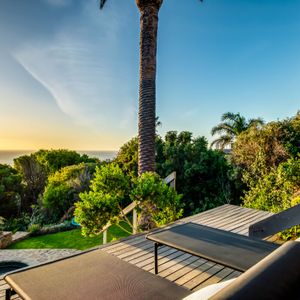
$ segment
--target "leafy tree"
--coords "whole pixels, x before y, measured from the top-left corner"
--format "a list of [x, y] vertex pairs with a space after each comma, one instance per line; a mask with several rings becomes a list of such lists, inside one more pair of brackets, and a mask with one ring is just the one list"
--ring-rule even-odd
[[279, 122], [280, 126], [282, 130], [282, 138], [283, 144], [286, 150], [290, 155], [292, 157], [296, 157], [300, 151], [300, 111], [298, 111], [296, 115], [292, 117]]
[[8, 165], [0, 164], [0, 217], [8, 218], [16, 216], [19, 212], [21, 205], [21, 196], [23, 188], [21, 182], [21, 176], [17, 172], [17, 171]]
[[244, 197], [244, 202], [245, 206], [258, 209], [271, 211], [276, 213], [292, 206], [300, 202], [299, 194], [300, 192], [300, 155], [299, 157], [290, 159], [285, 162], [282, 162], [277, 168], [273, 168], [270, 172], [261, 177], [255, 185], [251, 186], [251, 188]]
[[209, 149], [207, 141], [204, 137], [193, 138], [191, 132], [182, 132], [178, 134], [176, 131], [166, 133], [165, 140], [162, 145], [162, 152], [157, 158], [157, 172], [164, 177], [173, 171], [176, 171], [176, 188], [179, 193], [183, 195], [183, 201], [185, 204], [185, 215], [194, 213], [218, 206], [225, 203], [238, 203], [239, 194], [234, 183], [233, 170], [225, 156], [222, 152]]
[[[75, 204], [76, 208], [74, 213], [76, 218], [76, 221], [81, 224], [83, 235], [91, 235], [99, 233], [104, 225], [105, 225], [110, 221], [118, 224], [117, 218], [119, 213], [129, 200], [129, 190], [130, 184], [129, 177], [124, 174], [122, 170], [118, 165], [113, 163], [105, 165], [96, 168], [95, 176], [91, 182], [89, 192], [84, 192], [79, 195], [81, 200]], [[130, 224], [129, 220], [126, 221]]]
[[[285, 162], [280, 163], [278, 167], [273, 169], [269, 172], [259, 178], [257, 182], [251, 185], [249, 191], [247, 191], [243, 199], [246, 207], [270, 211], [276, 213], [289, 208], [298, 204], [300, 204], [300, 155], [299, 157], [290, 159]], [[287, 231], [286, 231], [281, 235], [284, 239], [288, 239], [296, 235], [300, 235], [300, 228], [299, 226]]]
[[95, 164], [83, 164], [64, 167], [58, 171], [53, 174], [49, 176], [48, 183], [43, 194], [42, 201], [44, 207], [48, 209], [51, 216], [52, 221], [57, 221], [74, 206], [74, 203], [79, 200], [79, 193], [89, 190], [89, 186], [92, 175], [95, 170]]
[[23, 197], [23, 209], [29, 210], [32, 205], [36, 205], [41, 194], [43, 194], [47, 181], [47, 177], [66, 166], [75, 165], [79, 164], [83, 162], [90, 163], [98, 162], [98, 160], [90, 158], [86, 155], [81, 155], [74, 151], [61, 149], [57, 150], [40, 150], [30, 155], [25, 155], [14, 159], [14, 168], [21, 174], [25, 188]]
[[43, 192], [46, 182], [47, 178], [47, 174], [45, 168], [37, 160], [33, 154], [29, 155], [19, 156], [18, 158], [14, 159], [14, 168], [21, 174], [24, 185], [25, 186], [24, 191], [23, 201], [24, 203], [23, 208], [29, 209], [32, 204], [36, 204], [39, 196]]
[[[156, 140], [156, 168], [157, 172], [160, 176], [165, 177], [175, 170], [177, 174], [176, 183], [176, 188], [179, 193], [183, 195], [184, 210], [186, 215], [204, 210], [225, 203], [239, 203], [239, 199], [241, 191], [241, 183], [239, 179], [239, 173], [235, 172], [231, 165], [222, 152], [208, 149], [205, 137], [193, 138], [192, 133], [188, 132], [177, 133], [176, 131], [169, 131], [163, 139], [157, 135]], [[122, 168], [126, 174], [132, 174], [137, 175], [137, 140], [133, 139], [122, 147], [122, 156], [118, 155], [116, 161]]]
[[298, 112], [297, 115], [291, 118], [281, 121], [267, 123], [260, 128], [252, 127], [238, 136], [236, 141], [233, 146], [232, 157], [233, 162], [242, 170], [244, 182], [249, 186], [256, 184], [257, 180], [269, 173], [273, 169], [278, 167], [280, 163], [287, 161], [289, 158], [296, 157], [300, 150], [300, 115]]
[[[130, 194], [132, 201], [136, 201], [141, 204], [139, 205], [140, 211], [148, 210], [148, 213], [144, 215], [140, 215], [140, 217], [147, 216], [151, 216], [151, 219], [138, 223], [142, 224], [146, 224], [150, 227], [142, 228], [147, 230], [148, 229], [161, 225], [167, 224], [174, 221], [182, 216], [183, 210], [183, 205], [181, 202], [182, 195], [178, 195], [174, 189], [170, 187], [162, 180], [158, 174], [150, 172], [146, 172], [136, 179], [134, 181], [134, 187]], [[155, 224], [150, 224], [153, 222]]]
[[[260, 128], [252, 127], [239, 135], [234, 144], [232, 154], [232, 160], [238, 169], [246, 186], [243, 199], [245, 206], [253, 208], [277, 212], [290, 207], [300, 202], [300, 178], [299, 174], [300, 166], [299, 160], [300, 150], [300, 116], [299, 111], [294, 117], [279, 121], [267, 123]], [[291, 237], [291, 231], [284, 234], [285, 239]], [[297, 228], [292, 230], [293, 234], [300, 230]]]
[[146, 211], [154, 217], [148, 220], [148, 224], [153, 225], [160, 224], [174, 220], [181, 214], [180, 205], [180, 198], [172, 188], [168, 187], [159, 177], [157, 174], [146, 172], [137, 179], [130, 181], [130, 177], [125, 174], [117, 164], [110, 164], [97, 168], [95, 176], [91, 183], [91, 191], [80, 194], [81, 201], [77, 202], [75, 212], [76, 221], [80, 223], [82, 227], [82, 233], [85, 235], [92, 235], [100, 233], [102, 229], [109, 221], [120, 226], [120, 220], [125, 221], [132, 227], [131, 221], [125, 216], [120, 214], [125, 205], [127, 197], [130, 197], [131, 201], [138, 201], [140, 204], [140, 212], [145, 210], [145, 205], [148, 210], [150, 201], [154, 210]]
[[221, 135], [211, 143], [211, 146], [215, 145], [219, 149], [224, 149], [227, 145], [232, 146], [235, 139], [238, 135], [245, 131], [252, 126], [259, 127], [264, 124], [264, 121], [260, 118], [245, 120], [247, 119], [239, 114], [241, 113], [236, 113], [227, 112], [222, 115], [221, 120], [222, 122], [216, 126], [212, 128], [211, 133], [213, 135], [217, 134]]
[[53, 150], [40, 150], [34, 153], [34, 157], [38, 160], [37, 161], [48, 171], [46, 172], [51, 174], [59, 170], [64, 167], [68, 166], [75, 165], [82, 163], [95, 163], [99, 162], [98, 159], [89, 158], [87, 155], [81, 155], [75, 151], [68, 150], [64, 149], [60, 149], [56, 150], [52, 149]]
[[137, 177], [138, 173], [138, 138], [134, 137], [136, 138], [133, 138], [128, 142], [123, 145], [120, 149], [114, 161], [121, 167], [124, 172], [132, 178], [133, 178]]

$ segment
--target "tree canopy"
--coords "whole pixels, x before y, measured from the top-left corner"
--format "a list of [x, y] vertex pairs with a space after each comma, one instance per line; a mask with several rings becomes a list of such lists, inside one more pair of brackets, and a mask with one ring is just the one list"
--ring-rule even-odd
[[59, 170], [64, 167], [68, 166], [75, 165], [82, 163], [90, 163], [88, 162], [95, 163], [100, 161], [98, 159], [90, 158], [86, 155], [81, 155], [75, 151], [63, 149], [59, 149], [45, 150], [42, 149], [34, 153], [34, 156], [39, 163], [46, 169], [47, 173], [53, 173]]
[[21, 197], [23, 189], [21, 182], [22, 178], [21, 177], [16, 170], [11, 167], [7, 165], [0, 164], [0, 217], [9, 218], [15, 215], [17, 215], [21, 207]]
[[95, 164], [87, 164], [81, 163], [81, 164], [70, 166], [64, 167], [57, 171], [53, 174], [49, 176], [48, 181], [42, 199], [42, 203], [44, 207], [51, 211], [51, 218], [53, 221], [57, 221], [73, 206], [75, 202], [79, 200], [79, 193], [89, 190], [90, 181], [95, 170]]
[[[120, 226], [120, 221], [126, 221], [132, 228], [132, 223], [128, 217], [121, 214], [122, 209], [126, 206], [126, 198], [129, 197], [133, 201], [137, 201], [139, 214], [146, 209], [151, 218], [148, 223], [153, 223], [157, 225], [164, 224], [175, 220], [182, 214], [180, 197], [175, 190], [165, 184], [161, 178], [157, 174], [149, 172], [143, 173], [140, 177], [133, 179], [126, 175], [118, 165], [114, 163], [98, 167], [90, 186], [91, 190], [80, 194], [81, 201], [75, 203], [76, 208], [75, 213], [76, 221], [81, 224], [83, 235], [92, 235], [100, 233], [102, 229], [109, 221]], [[152, 205], [147, 205], [151, 202]]]
[[[238, 203], [239, 196], [239, 190], [235, 185], [234, 170], [222, 152], [209, 149], [207, 140], [203, 137], [193, 138], [192, 133], [184, 131], [179, 133], [175, 131], [170, 131], [166, 133], [165, 138], [158, 136], [156, 138], [156, 172], [163, 178], [170, 174], [171, 172], [176, 171], [177, 175], [176, 182], [176, 188], [179, 193], [183, 195], [184, 210], [186, 215], [195, 212], [200, 211], [226, 203]], [[137, 152], [138, 150], [137, 139], [133, 139], [122, 147], [115, 161], [118, 163], [125, 173], [133, 177], [137, 177]]]

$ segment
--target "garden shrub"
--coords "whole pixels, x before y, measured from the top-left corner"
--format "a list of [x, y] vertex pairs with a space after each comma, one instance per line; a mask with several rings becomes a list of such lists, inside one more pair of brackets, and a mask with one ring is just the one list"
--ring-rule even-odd
[[[176, 171], [177, 176], [176, 181], [176, 190], [183, 195], [182, 201], [186, 204], [184, 208], [184, 215], [189, 215], [195, 213], [227, 203], [238, 204], [242, 189], [240, 177], [230, 163], [223, 152], [209, 149], [207, 140], [203, 137], [193, 138], [192, 133], [184, 131], [179, 133], [175, 131], [168, 131], [164, 139], [159, 136], [156, 137], [156, 172], [163, 178], [169, 175], [171, 172]], [[126, 174], [133, 178], [137, 178], [138, 150], [138, 140], [135, 138], [122, 146], [115, 160]]]
[[23, 189], [21, 182], [21, 177], [16, 170], [9, 166], [0, 164], [0, 217], [6, 218], [10, 218], [17, 215], [21, 208], [22, 203], [21, 202], [21, 197]]
[[[270, 172], [251, 185], [249, 190], [244, 197], [244, 206], [252, 208], [270, 211], [276, 213], [289, 208], [300, 203], [300, 157], [298, 158], [292, 158], [287, 161], [280, 164], [277, 168], [273, 168]], [[284, 232], [281, 236], [285, 239], [288, 239], [299, 233], [299, 227]]]
[[[182, 195], [178, 195], [176, 191], [165, 183], [158, 174], [150, 172], [144, 173], [134, 181], [134, 187], [130, 194], [131, 200], [140, 203], [138, 212], [139, 210], [140, 214], [143, 210], [147, 210], [147, 215], [151, 217], [154, 222], [156, 226], [167, 224], [176, 220], [182, 216], [183, 210], [183, 205], [181, 201]], [[144, 223], [140, 221], [139, 223]]]
[[82, 227], [82, 233], [86, 236], [100, 233], [102, 229], [109, 221], [120, 226], [120, 221], [125, 221], [132, 227], [131, 221], [125, 216], [120, 216], [121, 211], [127, 204], [127, 200], [123, 201], [127, 197], [133, 201], [138, 201], [140, 209], [137, 211], [141, 212], [141, 209], [151, 209], [150, 213], [154, 222], [158, 225], [164, 224], [174, 220], [181, 216], [182, 212], [180, 200], [180, 196], [173, 189], [166, 185], [158, 175], [153, 173], [145, 173], [140, 177], [131, 181], [129, 176], [125, 175], [121, 168], [116, 164], [110, 164], [96, 169], [95, 177], [91, 182], [91, 191], [80, 194], [81, 201], [75, 203], [76, 208], [74, 213], [75, 219]]
[[80, 164], [77, 165], [65, 167], [60, 170], [49, 176], [47, 185], [44, 193], [42, 199], [43, 206], [49, 210], [52, 218], [52, 221], [56, 222], [73, 206], [75, 202], [79, 200], [79, 193], [89, 189], [89, 184], [93, 173], [95, 168], [95, 164]]
[[67, 221], [62, 223], [56, 224], [50, 224], [42, 226], [39, 224], [30, 224], [27, 231], [31, 233], [31, 236], [38, 236], [60, 232], [72, 230], [75, 228], [70, 222]]

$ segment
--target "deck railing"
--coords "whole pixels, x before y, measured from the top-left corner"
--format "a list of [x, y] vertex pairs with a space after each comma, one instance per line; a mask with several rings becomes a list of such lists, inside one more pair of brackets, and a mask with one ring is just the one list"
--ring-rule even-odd
[[[120, 212], [120, 217], [122, 217], [126, 216], [130, 213], [132, 212], [133, 214], [132, 220], [133, 230], [133, 234], [137, 233], [137, 212], [135, 208], [136, 208], [138, 204], [137, 201], [134, 201], [125, 208]], [[175, 171], [170, 174], [164, 179], [165, 183], [168, 184], [175, 189], [176, 185], [176, 173]], [[112, 225], [111, 222], [108, 222], [103, 228], [101, 232], [103, 232], [103, 244], [106, 244], [107, 242], [107, 232], [110, 226]]]

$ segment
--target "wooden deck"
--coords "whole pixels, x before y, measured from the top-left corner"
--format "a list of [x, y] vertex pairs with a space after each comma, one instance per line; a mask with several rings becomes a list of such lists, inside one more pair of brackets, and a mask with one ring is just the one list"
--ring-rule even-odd
[[[163, 277], [193, 291], [200, 289], [208, 285], [226, 280], [240, 275], [240, 272], [234, 270], [223, 266], [165, 246], [159, 248], [159, 276]], [[233, 232], [244, 235], [248, 235], [248, 226], [271, 215], [270, 213], [226, 204], [217, 208], [177, 221], [171, 226], [192, 221], [193, 222]], [[132, 236], [121, 241], [106, 245], [101, 247], [102, 250], [114, 255], [125, 261], [154, 274], [153, 243], [145, 239], [145, 235], [141, 235]], [[8, 287], [3, 280], [0, 280], [0, 299], [4, 299], [4, 290]], [[17, 294], [12, 299], [20, 299]]]

